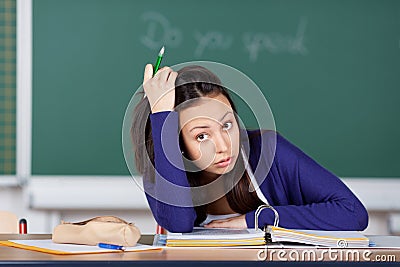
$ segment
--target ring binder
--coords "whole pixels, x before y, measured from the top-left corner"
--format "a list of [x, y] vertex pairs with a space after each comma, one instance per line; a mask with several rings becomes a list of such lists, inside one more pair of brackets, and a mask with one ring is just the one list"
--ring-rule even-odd
[[[266, 208], [267, 208], [271, 209], [274, 213], [274, 222], [273, 226], [276, 227], [278, 227], [279, 223], [279, 215], [277, 211], [271, 206], [266, 204], [263, 204], [258, 207], [255, 213], [255, 230], [257, 230], [259, 226], [258, 223], [258, 218], [261, 212]], [[265, 232], [265, 229], [264, 230]]]

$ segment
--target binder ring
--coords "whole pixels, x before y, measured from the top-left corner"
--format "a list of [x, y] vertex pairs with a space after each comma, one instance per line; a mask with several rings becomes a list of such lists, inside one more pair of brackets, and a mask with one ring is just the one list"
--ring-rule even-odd
[[259, 229], [258, 228], [258, 218], [262, 211], [263, 210], [267, 208], [271, 209], [274, 213], [274, 222], [273, 226], [276, 227], [278, 227], [279, 223], [279, 215], [277, 211], [271, 206], [266, 204], [263, 204], [258, 207], [255, 213], [255, 230]]

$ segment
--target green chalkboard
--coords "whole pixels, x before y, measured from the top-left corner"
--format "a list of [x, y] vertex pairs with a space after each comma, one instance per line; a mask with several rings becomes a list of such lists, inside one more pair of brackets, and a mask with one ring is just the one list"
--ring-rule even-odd
[[231, 1], [191, 0], [187, 1], [75, 0], [33, 0], [33, 115], [32, 174], [77, 175], [129, 175], [124, 161], [121, 144], [121, 130], [125, 109], [134, 91], [141, 85], [143, 68], [146, 63], [153, 63], [160, 46], [165, 45], [167, 49], [163, 64], [173, 65], [187, 61], [200, 60], [215, 61], [229, 65], [245, 73], [261, 88], [274, 114], [277, 130], [323, 165], [341, 177], [400, 177], [400, 126], [398, 122], [400, 93], [400, 2], [385, 0], [352, 0], [342, 1], [320, 0]]
[[16, 0], [2, 0], [0, 3], [0, 175], [16, 175]]

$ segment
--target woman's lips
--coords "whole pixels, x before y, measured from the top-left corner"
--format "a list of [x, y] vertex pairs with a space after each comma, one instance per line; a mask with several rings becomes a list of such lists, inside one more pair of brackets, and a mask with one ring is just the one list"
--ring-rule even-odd
[[231, 157], [228, 158], [218, 162], [217, 164], [216, 162], [217, 167], [222, 167], [220, 168], [226, 167], [231, 163], [232, 159]]

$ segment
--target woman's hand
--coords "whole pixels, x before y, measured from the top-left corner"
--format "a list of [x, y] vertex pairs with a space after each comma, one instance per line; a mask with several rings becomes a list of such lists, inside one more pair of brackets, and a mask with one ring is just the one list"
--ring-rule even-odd
[[226, 219], [219, 220], [215, 220], [206, 225], [203, 226], [206, 228], [228, 228], [245, 229], [247, 228], [247, 224], [245, 219], [245, 215], [244, 214], [239, 216]]
[[153, 67], [151, 64], [147, 64], [145, 68], [143, 84], [144, 91], [149, 101], [152, 113], [164, 111], [171, 111], [174, 109], [175, 99], [175, 81], [178, 73], [173, 71], [171, 68], [167, 67], [161, 69], [153, 76]]

